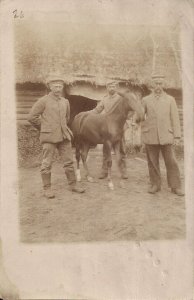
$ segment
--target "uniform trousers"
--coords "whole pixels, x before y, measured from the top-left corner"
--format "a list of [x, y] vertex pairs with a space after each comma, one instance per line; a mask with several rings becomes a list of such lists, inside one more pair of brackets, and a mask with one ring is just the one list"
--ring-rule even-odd
[[161, 150], [161, 152], [165, 163], [167, 175], [167, 178], [168, 186], [174, 189], [176, 188], [180, 188], [181, 186], [180, 172], [178, 166], [178, 164], [175, 157], [172, 145], [158, 145], [160, 144], [154, 145], [150, 145], [146, 144], [146, 150], [148, 165], [150, 180], [152, 185], [155, 185], [160, 188], [161, 184], [161, 178], [159, 160], [159, 155]]
[[73, 155], [71, 143], [70, 141], [66, 139], [61, 142], [57, 143], [43, 143], [43, 158], [41, 166], [41, 174], [47, 174], [51, 173], [51, 171], [54, 155], [57, 148], [59, 155], [63, 162], [63, 167], [64, 167], [67, 178], [69, 184], [73, 184], [76, 182], [76, 178], [73, 163]]

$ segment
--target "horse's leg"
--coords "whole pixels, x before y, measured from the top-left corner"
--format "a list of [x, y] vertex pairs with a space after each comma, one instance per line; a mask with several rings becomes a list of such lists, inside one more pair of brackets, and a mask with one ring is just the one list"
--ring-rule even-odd
[[105, 145], [107, 153], [107, 160], [108, 174], [107, 179], [108, 177], [108, 187], [112, 190], [114, 190], [114, 185], [112, 181], [112, 176], [111, 172], [112, 164], [112, 159], [111, 155], [112, 145], [110, 142], [107, 142], [103, 145]]
[[94, 180], [90, 174], [89, 175], [89, 170], [87, 164], [87, 158], [89, 150], [90, 147], [88, 143], [82, 143], [81, 152], [81, 156], [83, 164], [83, 165], [85, 172], [86, 177], [89, 182], [94, 182]]
[[122, 158], [120, 150], [120, 142], [121, 141], [117, 142], [114, 144], [114, 148], [115, 154], [116, 159], [119, 171], [120, 171], [121, 177], [120, 185], [123, 189], [125, 186], [124, 181], [122, 179], [122, 174], [123, 176], [122, 169]]
[[122, 177], [122, 160], [120, 148], [121, 144], [120, 146], [120, 141], [119, 141], [115, 143], [114, 146], [115, 154], [118, 167], [118, 168], [120, 172]]
[[81, 180], [80, 164], [80, 155], [81, 157], [80, 152], [80, 143], [76, 141], [75, 145], [75, 149], [76, 153], [75, 151], [76, 161], [76, 173], [77, 181], [80, 182]]

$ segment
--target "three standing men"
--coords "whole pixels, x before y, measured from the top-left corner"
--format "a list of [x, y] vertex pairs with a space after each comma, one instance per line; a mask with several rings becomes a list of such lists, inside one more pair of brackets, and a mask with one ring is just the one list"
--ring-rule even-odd
[[44, 195], [48, 198], [53, 198], [55, 197], [51, 189], [51, 170], [53, 158], [56, 149], [58, 149], [59, 153], [62, 158], [67, 179], [71, 190], [78, 193], [83, 193], [84, 189], [77, 186], [75, 173], [73, 165], [73, 156], [71, 142], [72, 133], [67, 124], [68, 124], [70, 117], [70, 108], [68, 100], [62, 97], [62, 93], [64, 85], [64, 80], [60, 76], [54, 75], [48, 79], [47, 84], [50, 89], [51, 90], [49, 94], [44, 96], [37, 101], [32, 108], [30, 112], [28, 120], [32, 125], [40, 131], [40, 140], [42, 144], [43, 148], [43, 158], [41, 166], [41, 174], [44, 191]]
[[[172, 144], [178, 144], [181, 135], [179, 118], [176, 103], [174, 98], [164, 92], [164, 76], [160, 75], [153, 75], [153, 92], [142, 99], [145, 115], [145, 120], [142, 124], [142, 139], [146, 147], [148, 166], [151, 185], [147, 192], [154, 194], [161, 189], [161, 180], [159, 162], [159, 154], [161, 150], [164, 159], [167, 171], [167, 176], [168, 184], [172, 192], [180, 196], [184, 195], [181, 188], [180, 172], [173, 151]], [[51, 171], [53, 156], [57, 148], [64, 162], [64, 168], [71, 190], [78, 193], [82, 193], [86, 190], [77, 186], [75, 173], [73, 165], [73, 159], [71, 143], [71, 131], [67, 126], [70, 116], [70, 108], [68, 100], [61, 96], [63, 91], [64, 81], [60, 76], [53, 76], [48, 79], [47, 84], [51, 91], [49, 94], [39, 99], [32, 108], [28, 120], [33, 126], [40, 130], [40, 140], [43, 146], [43, 158], [41, 166], [41, 174], [45, 196], [48, 198], [55, 198], [51, 188]], [[108, 112], [120, 96], [116, 93], [117, 87], [117, 83], [111, 82], [107, 84], [108, 95], [97, 105], [93, 112], [99, 113], [104, 110]], [[103, 151], [103, 161], [102, 172], [99, 178], [105, 178], [107, 175], [106, 149], [104, 146]], [[122, 177], [127, 179], [126, 168], [125, 155], [121, 144], [122, 166], [121, 164]]]
[[167, 172], [167, 180], [172, 192], [180, 196], [185, 195], [181, 189], [181, 183], [180, 174], [177, 162], [175, 158], [172, 145], [178, 145], [181, 135], [179, 116], [175, 100], [173, 97], [164, 92], [164, 76], [160, 75], [152, 75], [153, 91], [149, 96], [143, 98], [142, 101], [145, 113], [145, 120], [142, 124], [142, 139], [145, 144], [148, 164], [149, 173], [151, 185], [147, 192], [154, 194], [161, 189], [161, 180], [159, 162], [159, 153], [162, 152]]

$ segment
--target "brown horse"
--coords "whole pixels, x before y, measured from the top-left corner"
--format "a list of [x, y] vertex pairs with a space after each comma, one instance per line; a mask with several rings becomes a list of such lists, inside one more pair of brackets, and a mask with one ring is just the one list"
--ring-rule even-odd
[[139, 121], [143, 120], [143, 109], [138, 98], [135, 94], [128, 91], [127, 93], [116, 92], [121, 96], [108, 113], [103, 114], [99, 114], [92, 111], [86, 112], [82, 112], [76, 115], [72, 123], [72, 130], [74, 135], [74, 139], [76, 150], [77, 172], [77, 178], [79, 182], [81, 179], [79, 163], [80, 161], [80, 154], [82, 159], [83, 165], [86, 173], [86, 177], [88, 181], [93, 182], [93, 178], [90, 176], [87, 164], [87, 158], [88, 152], [91, 146], [95, 146], [98, 144], [102, 144], [106, 147], [108, 154], [108, 184], [110, 189], [115, 189], [111, 179], [111, 165], [112, 167], [111, 149], [113, 148], [115, 152], [118, 166], [122, 165], [121, 164], [120, 145], [123, 135], [123, 128], [126, 121], [127, 117], [129, 111], [136, 111], [136, 120]]

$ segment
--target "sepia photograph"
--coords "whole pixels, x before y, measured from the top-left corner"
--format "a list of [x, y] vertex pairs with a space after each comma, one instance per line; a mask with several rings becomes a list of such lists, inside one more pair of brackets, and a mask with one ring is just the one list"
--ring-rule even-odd
[[75, 23], [19, 21], [15, 25], [15, 68], [19, 179], [19, 197], [21, 242], [69, 242], [92, 241], [180, 239], [185, 239], [184, 160], [183, 108], [181, 70], [180, 29], [164, 26], [145, 26], [107, 25], [101, 24], [90, 26]]
[[[8, 12], [11, 20], [4, 24], [5, 33], [1, 33], [2, 41], [11, 41], [6, 46], [8, 51], [4, 61], [5, 49], [2, 55], [2, 70], [6, 70], [2, 76], [2, 153], [1, 157], [2, 195], [1, 259], [11, 276], [0, 275], [6, 283], [0, 286], [0, 296], [4, 299], [73, 299], [141, 299], [189, 299], [193, 289], [193, 268], [191, 264], [193, 253], [191, 234], [193, 224], [192, 183], [193, 143], [193, 84], [193, 29], [185, 19], [184, 8], [187, 13], [190, 3], [186, 8], [173, 1], [174, 5], [150, 1], [137, 4], [133, 1], [86, 1], [71, 1], [50, 1], [37, 5], [8, 1], [1, 11], [4, 19]], [[106, 288], [109, 275], [112, 274], [110, 288]], [[36, 276], [36, 266], [42, 266], [40, 273]], [[17, 244], [14, 254], [12, 242]], [[103, 264], [108, 276], [103, 275]], [[12, 262], [18, 259], [15, 268]], [[100, 290], [102, 282], [106, 287]], [[115, 284], [120, 277], [120, 285]], [[30, 273], [34, 280], [28, 279]]]

